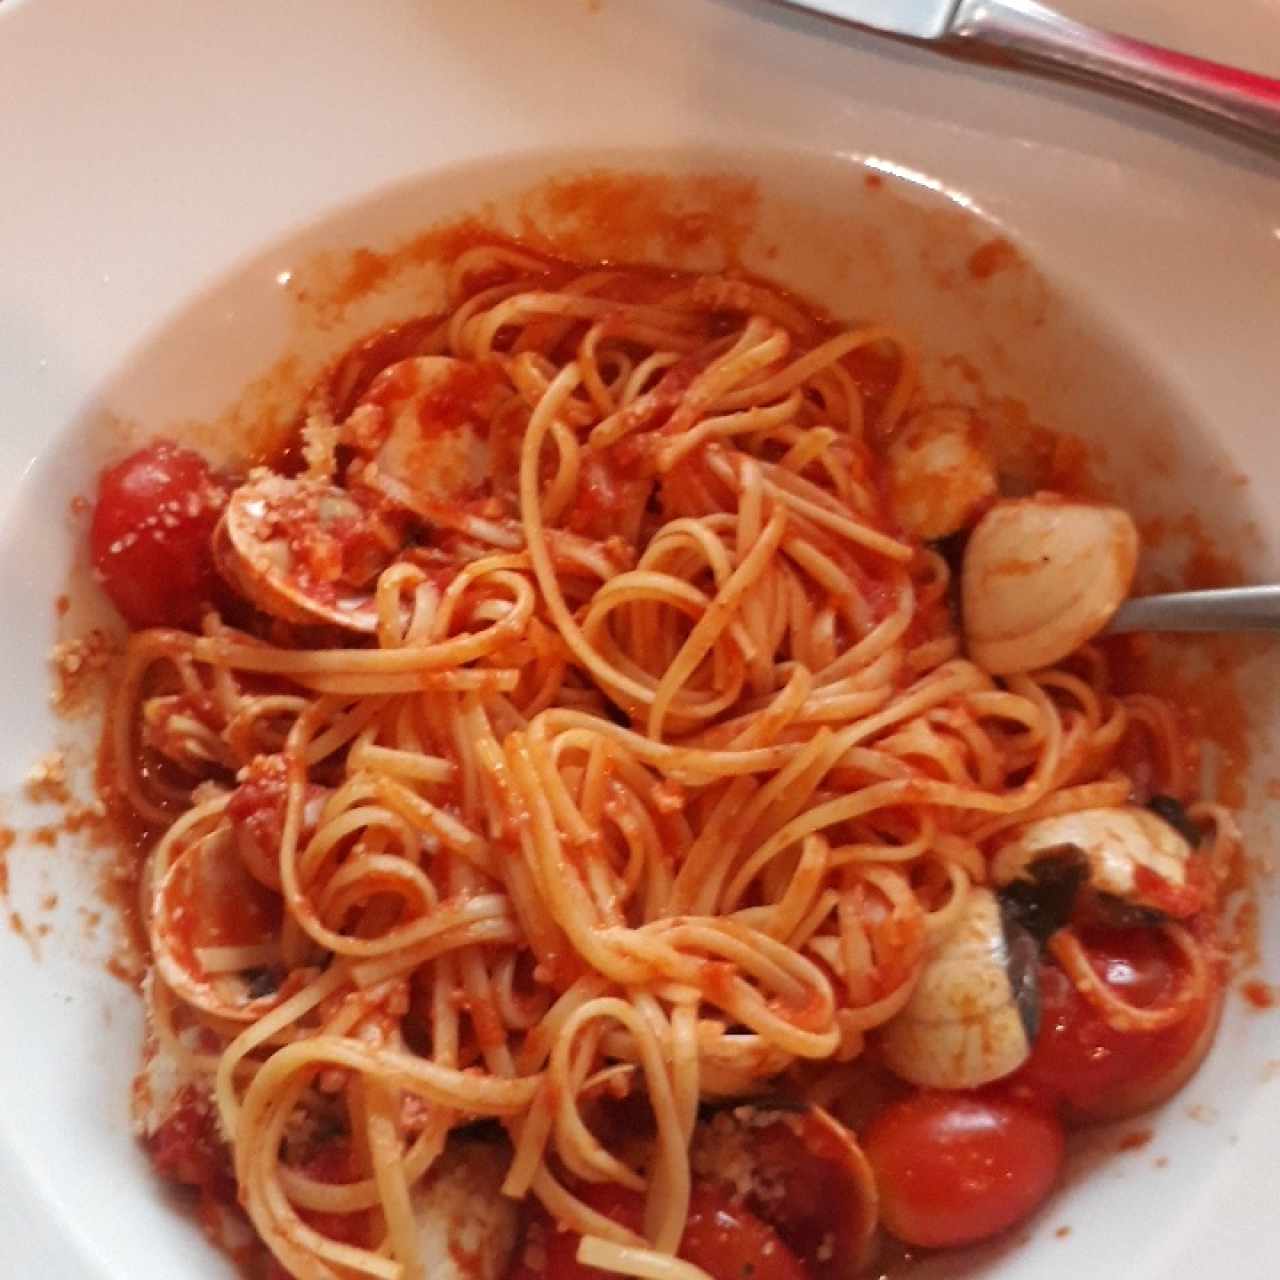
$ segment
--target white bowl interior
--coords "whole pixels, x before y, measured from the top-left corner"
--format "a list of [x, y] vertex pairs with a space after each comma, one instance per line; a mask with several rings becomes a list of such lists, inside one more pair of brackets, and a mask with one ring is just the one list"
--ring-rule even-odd
[[[10, 976], [0, 995], [0, 1020], [12, 1031], [0, 1064], [0, 1090], [23, 1103], [0, 1111], [0, 1179], [7, 1166], [35, 1231], [49, 1225], [77, 1245], [85, 1276], [225, 1276], [226, 1266], [153, 1179], [128, 1130], [128, 1091], [138, 1052], [140, 1018], [135, 995], [102, 969], [113, 939], [109, 920], [90, 929], [81, 910], [96, 910], [107, 852], [65, 835], [53, 850], [31, 844], [29, 830], [59, 816], [20, 797], [23, 774], [51, 746], [63, 748], [82, 788], [92, 759], [92, 724], [55, 719], [48, 707], [48, 652], [57, 634], [74, 634], [101, 609], [83, 570], [84, 517], [67, 516], [74, 495], [90, 493], [97, 468], [142, 438], [173, 432], [216, 454], [242, 455], [289, 417], [308, 378], [348, 342], [380, 324], [432, 308], [440, 272], [396, 248], [435, 222], [471, 213], [502, 229], [543, 233], [581, 253], [717, 269], [728, 246], [744, 266], [783, 282], [847, 319], [882, 318], [919, 338], [927, 381], [937, 393], [980, 404], [1021, 448], [1036, 424], [1082, 437], [1102, 484], [1146, 521], [1194, 515], [1249, 581], [1273, 578], [1280, 561], [1280, 516], [1255, 499], [1280, 461], [1260, 449], [1262, 423], [1227, 432], [1158, 372], [1152, 353], [1089, 301], [1088, 280], [1046, 280], [1017, 247], [982, 249], [998, 237], [1018, 243], [1017, 227], [999, 227], [917, 174], [816, 153], [526, 153], [435, 173], [333, 213], [246, 261], [211, 291], [155, 327], [150, 338], [29, 467], [0, 534], [0, 595], [25, 604], [10, 620], [0, 699], [8, 821], [20, 834], [8, 856], [12, 904], [27, 933], [0, 932], [0, 954]], [[1223, 1198], [1261, 1193], [1238, 1185], [1236, 1149], [1277, 1141], [1280, 1112], [1258, 1105], [1270, 1061], [1280, 1057], [1280, 1029], [1233, 999], [1211, 1060], [1183, 1094], [1143, 1126], [1155, 1129], [1148, 1146], [1102, 1159], [1118, 1135], [1102, 1131], [1079, 1144], [1070, 1184], [1016, 1240], [932, 1265], [920, 1275], [1069, 1276], [1103, 1259], [1126, 1259], [1125, 1274], [1159, 1276], [1192, 1233], [1206, 1233]], [[1178, 645], [1180, 669], [1227, 664], [1253, 714], [1244, 826], [1260, 848], [1267, 835], [1259, 810], [1275, 767], [1265, 709], [1280, 663], [1263, 645]], [[601, 165], [651, 175], [617, 188], [651, 211], [637, 220], [588, 218], [570, 186], [544, 184], [546, 176], [582, 173]], [[1188, 523], [1144, 563], [1148, 583], [1178, 582], [1202, 537]], [[1264, 942], [1279, 913], [1268, 895], [1262, 899], [1264, 962], [1280, 968], [1280, 948]], [[646, 235], [655, 201], [684, 215], [661, 236]], [[53, 600], [71, 573], [76, 606], [57, 622]], [[372, 293], [347, 299], [352, 275], [382, 279]], [[1237, 483], [1248, 457], [1264, 471], [1250, 490]], [[1225, 712], [1209, 719], [1209, 731], [1232, 729]]]

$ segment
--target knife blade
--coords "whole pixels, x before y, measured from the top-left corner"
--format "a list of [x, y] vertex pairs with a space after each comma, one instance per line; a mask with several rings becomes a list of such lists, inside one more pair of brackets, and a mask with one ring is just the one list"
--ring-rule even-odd
[[895, 34], [923, 40], [941, 39], [947, 35], [959, 0], [788, 0], [799, 7], [822, 13], [828, 16]]

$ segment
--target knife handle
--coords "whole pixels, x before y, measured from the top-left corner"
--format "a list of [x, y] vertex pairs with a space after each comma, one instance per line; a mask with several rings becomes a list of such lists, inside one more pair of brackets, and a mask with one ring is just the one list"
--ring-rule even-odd
[[1187, 55], [1078, 23], [1033, 0], [961, 0], [953, 16], [949, 35], [1000, 49], [1019, 59], [1049, 67], [1064, 74], [1123, 90], [1161, 106], [1177, 108], [1202, 120], [1249, 134], [1280, 149], [1280, 81]]

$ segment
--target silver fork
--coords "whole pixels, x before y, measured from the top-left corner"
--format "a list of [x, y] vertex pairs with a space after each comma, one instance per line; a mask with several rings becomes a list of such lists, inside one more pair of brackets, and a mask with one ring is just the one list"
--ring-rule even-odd
[[1164, 594], [1129, 599], [1117, 611], [1106, 629], [1108, 633], [1152, 631], [1177, 632], [1231, 632], [1280, 630], [1280, 586], [1264, 585]]

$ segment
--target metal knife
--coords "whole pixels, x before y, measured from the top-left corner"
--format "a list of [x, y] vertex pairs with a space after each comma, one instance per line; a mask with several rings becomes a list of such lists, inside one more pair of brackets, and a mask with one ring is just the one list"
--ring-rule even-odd
[[1243, 132], [1272, 150], [1280, 149], [1280, 81], [1086, 26], [1032, 0], [785, 0], [792, 5], [900, 37], [939, 43], [942, 47], [998, 50], [1011, 58], [1132, 95], [1216, 125]]

